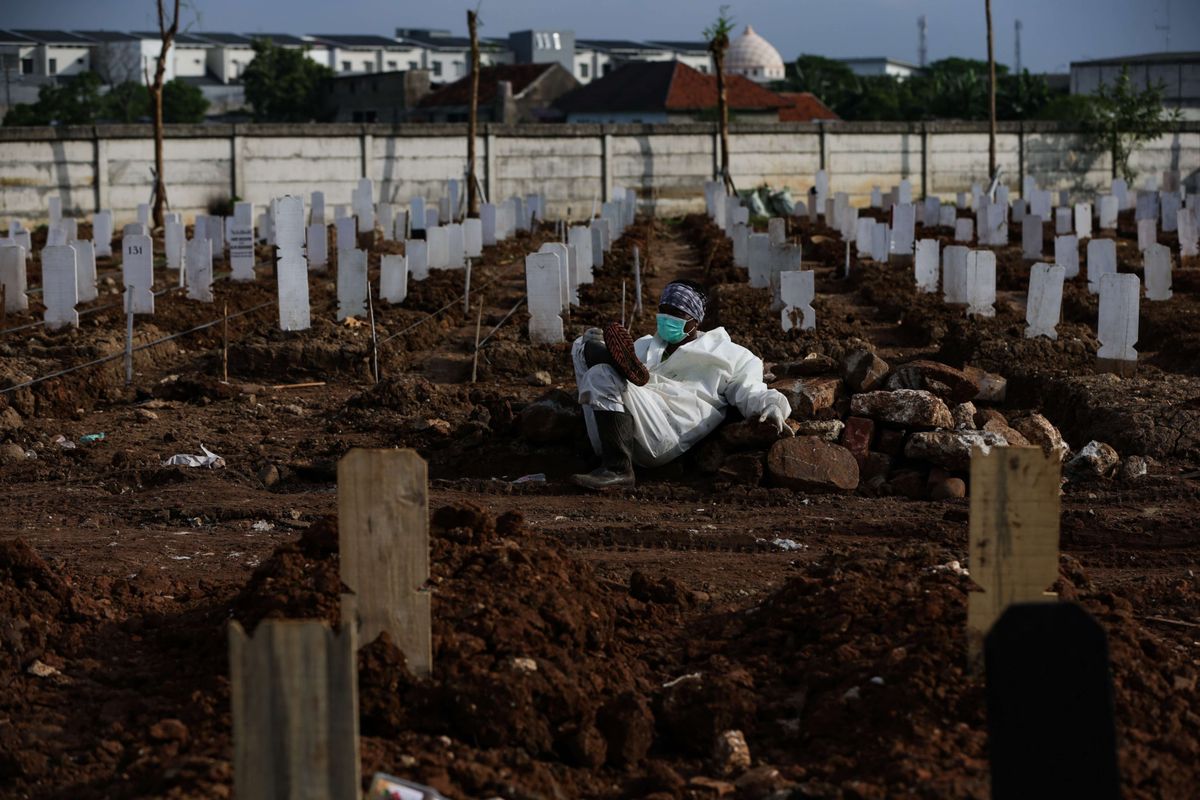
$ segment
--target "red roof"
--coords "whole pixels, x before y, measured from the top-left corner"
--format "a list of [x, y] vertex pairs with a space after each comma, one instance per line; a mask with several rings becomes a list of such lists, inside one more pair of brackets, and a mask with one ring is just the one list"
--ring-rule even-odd
[[789, 103], [788, 107], [780, 110], [780, 122], [806, 122], [818, 120], [840, 120], [839, 116], [820, 101], [816, 96], [809, 92], [791, 93], [782, 92], [778, 95]]
[[[628, 62], [608, 74], [560, 98], [556, 105], [565, 113], [588, 113], [702, 111], [713, 109], [717, 106], [716, 77], [700, 72], [681, 62]], [[772, 111], [787, 108], [788, 102], [776, 94], [743, 77], [726, 74], [727, 100], [731, 111]]]

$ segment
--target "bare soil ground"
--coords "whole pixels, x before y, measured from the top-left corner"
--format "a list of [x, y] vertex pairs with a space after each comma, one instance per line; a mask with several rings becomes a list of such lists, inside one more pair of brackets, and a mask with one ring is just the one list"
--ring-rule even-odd
[[[524, 293], [522, 257], [551, 235], [549, 228], [489, 250], [474, 272], [471, 307], [461, 307], [462, 273], [436, 272], [399, 307], [376, 306], [380, 351], [381, 382], [373, 383], [370, 330], [365, 324], [334, 324], [333, 272], [313, 278], [313, 330], [280, 334], [272, 306], [229, 322], [228, 382], [222, 382], [221, 325], [137, 353], [134, 384], [126, 387], [119, 360], [0, 396], [0, 676], [0, 796], [29, 798], [222, 797], [232, 793], [225, 623], [283, 616], [337, 619], [336, 462], [350, 447], [416, 447], [431, 465], [435, 676], [417, 680], [388, 641], [371, 642], [359, 655], [364, 776], [379, 768], [433, 785], [452, 798], [988, 797], [983, 682], [965, 674], [965, 599], [972, 583], [939, 565], [967, 559], [967, 500], [911, 500], [887, 489], [843, 496], [809, 495], [701, 469], [695, 458], [643, 475], [636, 490], [606, 495], [581, 495], [565, 479], [592, 462], [580, 424], [538, 443], [522, 435], [521, 410], [549, 390], [574, 391], [567, 347], [530, 347], [523, 306], [494, 332], [469, 384], [478, 301], [486, 335]], [[656, 293], [671, 277], [690, 276], [714, 287], [714, 320], [770, 364], [869, 344], [893, 364], [921, 356], [1001, 372], [1010, 382], [1003, 413], [1040, 409], [1077, 448], [1093, 437], [1153, 460], [1147, 476], [1070, 482], [1064, 486], [1059, 593], [1091, 610], [1108, 632], [1113, 662], [1123, 794], [1135, 798], [1193, 798], [1200, 765], [1200, 585], [1194, 571], [1200, 538], [1200, 264], [1177, 268], [1173, 300], [1143, 306], [1138, 377], [1122, 380], [1094, 372], [1096, 300], [1079, 280], [1067, 288], [1058, 342], [1022, 338], [1026, 263], [1015, 245], [999, 252], [998, 317], [978, 322], [914, 290], [909, 266], [855, 261], [842, 279], [843, 245], [830, 230], [799, 223], [807, 266], [818, 270], [817, 331], [783, 334], [763, 291], [750, 291], [717, 230], [699, 217], [637, 224], [617, 243], [567, 324], [568, 337], [615, 318], [632, 303], [631, 247], [642, 251], [645, 313], [630, 320], [635, 336], [651, 330]], [[0, 387], [122, 350], [123, 318], [114, 306], [87, 314], [77, 331], [11, 330], [34, 319], [10, 316], [0, 327]], [[270, 253], [262, 248], [257, 284], [218, 283], [213, 306], [163, 294], [155, 316], [137, 320], [141, 343], [272, 299]], [[754, 766], [727, 775], [711, 755], [715, 737], [730, 728], [744, 731]], [[220, 470], [161, 466], [174, 453], [199, 453], [201, 444], [227, 460]], [[1123, 216], [1117, 244], [1121, 271], [1138, 271], [1134, 232]], [[114, 283], [93, 306], [117, 303]], [[548, 480], [512, 483], [536, 472]]]

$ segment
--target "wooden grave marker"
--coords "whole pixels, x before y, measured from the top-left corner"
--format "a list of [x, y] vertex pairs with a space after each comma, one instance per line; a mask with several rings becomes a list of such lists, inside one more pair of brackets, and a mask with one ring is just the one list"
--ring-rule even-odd
[[342, 621], [356, 621], [359, 641], [370, 644], [382, 632], [388, 632], [393, 643], [405, 654], [409, 669], [416, 675], [428, 675], [432, 668], [431, 595], [422, 589], [429, 577], [428, 493], [426, 462], [413, 450], [352, 449], [338, 464], [338, 496], [340, 579], [352, 592], [342, 596]]
[[230, 684], [234, 747], [234, 796], [262, 800], [357, 800], [360, 795], [356, 638], [353, 625], [345, 625], [336, 633], [326, 622], [315, 620], [263, 620], [249, 636], [236, 621], [229, 624]]
[[974, 451], [971, 458], [970, 485], [969, 560], [971, 577], [983, 590], [968, 595], [968, 654], [970, 670], [977, 671], [982, 664], [984, 637], [1009, 604], [1051, 600], [1057, 596], [1046, 589], [1057, 579], [1060, 506], [1060, 465], [1035, 447], [1008, 447]]

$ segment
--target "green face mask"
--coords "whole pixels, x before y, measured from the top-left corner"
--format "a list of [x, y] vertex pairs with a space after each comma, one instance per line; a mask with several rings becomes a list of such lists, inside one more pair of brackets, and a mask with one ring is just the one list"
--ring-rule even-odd
[[669, 344], [674, 344], [683, 340], [686, 336], [685, 325], [686, 321], [666, 314], [660, 314], [657, 314], [657, 333], [659, 337]]

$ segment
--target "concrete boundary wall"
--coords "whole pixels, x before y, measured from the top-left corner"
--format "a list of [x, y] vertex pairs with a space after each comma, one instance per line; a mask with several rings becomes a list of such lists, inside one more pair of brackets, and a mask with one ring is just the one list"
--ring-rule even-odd
[[[348, 204], [357, 179], [365, 174], [374, 179], [381, 199], [402, 203], [417, 195], [433, 199], [443, 194], [446, 181], [465, 171], [466, 125], [253, 124], [168, 126], [164, 151], [168, 198], [173, 209], [190, 217], [233, 195], [264, 207], [272, 197], [323, 189], [328, 204]], [[480, 125], [477, 172], [490, 198], [543, 192], [550, 216], [583, 216], [617, 186], [635, 187], [645, 203], [655, 202], [660, 215], [676, 214], [702, 208], [702, 183], [712, 177], [716, 166], [716, 127], [708, 123], [660, 125]], [[731, 127], [731, 165], [740, 190], [762, 184], [790, 187], [798, 199], [812, 186], [817, 169], [828, 169], [832, 191], [847, 191], [855, 205], [866, 205], [872, 185], [887, 188], [908, 177], [916, 195], [935, 194], [946, 200], [987, 178], [987, 125], [979, 123], [837, 123], [736, 124]], [[0, 216], [44, 220], [49, 196], [61, 197], [64, 212], [83, 216], [103, 207], [114, 210], [118, 227], [135, 216], [137, 203], [149, 201], [154, 160], [150, 126], [72, 126], [57, 128], [0, 128]], [[1056, 123], [1001, 123], [997, 139], [997, 159], [1004, 168], [1004, 182], [1018, 194], [1024, 174], [1033, 174], [1044, 188], [1070, 190], [1075, 197], [1089, 196], [1109, 183], [1110, 156], [1088, 151], [1081, 133]], [[1190, 192], [1200, 191], [1200, 122], [1182, 122], [1169, 134], [1143, 147], [1132, 160], [1141, 177], [1179, 170]]]

